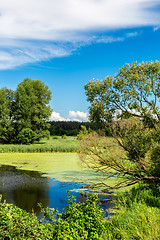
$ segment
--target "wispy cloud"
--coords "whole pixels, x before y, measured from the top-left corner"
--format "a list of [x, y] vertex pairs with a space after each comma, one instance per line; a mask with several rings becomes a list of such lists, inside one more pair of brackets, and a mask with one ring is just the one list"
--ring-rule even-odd
[[120, 37], [106, 36], [100, 36], [102, 37], [97, 37], [95, 41], [97, 42], [95, 43], [111, 43], [119, 41], [123, 41], [124, 39], [124, 37]]
[[62, 117], [60, 114], [61, 113], [58, 113], [54, 111], [53, 111], [50, 118], [51, 121], [80, 121], [78, 122], [88, 121], [88, 113], [86, 113], [78, 111], [69, 111], [69, 114], [67, 118]]
[[153, 28], [153, 31], [156, 31], [160, 29], [160, 26], [157, 26]]
[[138, 32], [129, 32], [131, 33], [127, 33], [126, 36], [127, 37], [136, 37], [138, 34]]
[[12, 1], [8, 0], [0, 0], [0, 27], [0, 41], [0, 51], [1, 55], [0, 62], [0, 69], [13, 68], [20, 65], [50, 59], [56, 57], [62, 57], [71, 54], [77, 47], [94, 42], [101, 43], [99, 42], [110, 43], [116, 41], [123, 41], [123, 37], [104, 36], [103, 32], [110, 30], [114, 30], [142, 26], [159, 26], [160, 22], [160, 14], [153, 10], [159, 3], [159, 0], [86, 0], [32, 0], [16, 0]]
[[0, 41], [0, 69], [8, 69], [23, 65], [25, 64], [37, 62], [44, 61], [48, 60], [52, 58], [63, 57], [69, 55], [74, 51], [71, 47], [63, 46], [64, 45], [52, 43], [48, 41], [32, 41], [34, 42], [28, 41], [30, 42], [19, 40], [13, 40], [8, 42], [5, 47], [4, 42]]

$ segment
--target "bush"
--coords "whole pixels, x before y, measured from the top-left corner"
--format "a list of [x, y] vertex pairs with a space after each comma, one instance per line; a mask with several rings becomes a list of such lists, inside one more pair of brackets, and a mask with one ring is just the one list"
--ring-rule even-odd
[[32, 129], [28, 128], [23, 128], [20, 132], [17, 137], [17, 142], [23, 144], [30, 144], [34, 142], [36, 138], [36, 134], [35, 133]]
[[81, 140], [84, 139], [82, 138], [93, 131], [89, 128], [88, 131], [86, 127], [82, 125], [81, 128], [81, 129], [77, 135], [77, 139]]
[[53, 136], [52, 140], [53, 139], [59, 139], [59, 137], [57, 136]]
[[12, 205], [6, 204], [0, 204], [0, 239], [41, 239], [45, 240], [50, 239], [60, 240], [68, 239], [73, 240], [82, 239], [87, 240], [91, 239], [100, 240], [104, 239], [105, 227], [105, 223], [106, 221], [103, 216], [102, 211], [99, 207], [98, 202], [98, 198], [95, 196], [91, 196], [87, 198], [86, 203], [76, 203], [74, 198], [70, 196], [69, 204], [66, 208], [63, 214], [58, 213], [56, 210], [47, 208], [47, 209], [42, 211], [45, 218], [45, 223], [41, 221], [38, 221], [37, 217], [33, 214], [32, 215], [17, 207]]
[[62, 139], [67, 139], [67, 137], [64, 133], [64, 135], [62, 135]]
[[134, 239], [141, 240], [158, 240], [160, 236], [160, 189], [156, 186], [151, 189], [149, 185], [141, 185], [130, 190], [119, 195], [115, 202], [116, 212], [107, 222], [102, 211], [99, 207], [99, 201], [97, 196], [92, 195], [87, 198], [85, 203], [80, 202], [76, 204], [74, 197], [69, 197], [69, 203], [63, 214], [54, 209], [42, 209], [42, 213], [43, 219], [39, 221], [34, 214], [30, 214], [23, 210], [10, 204], [0, 203], [0, 239], [13, 239], [17, 240], [26, 239], [45, 240], [49, 239], [60, 240], [76, 240], [80, 239], [85, 240], [130, 240]]

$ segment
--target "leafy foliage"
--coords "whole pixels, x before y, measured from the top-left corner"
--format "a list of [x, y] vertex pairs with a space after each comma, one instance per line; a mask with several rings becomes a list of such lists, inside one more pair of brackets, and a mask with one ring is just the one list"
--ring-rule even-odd
[[24, 128], [29, 128], [33, 131], [34, 131], [36, 135], [35, 136], [36, 140], [39, 140], [44, 137], [47, 137], [49, 133], [50, 132], [46, 131], [49, 127], [49, 125], [46, 121], [50, 118], [51, 110], [48, 104], [51, 99], [51, 93], [47, 86], [42, 82], [38, 80], [24, 79], [24, 81], [19, 84], [15, 92], [14, 118], [16, 122], [18, 133]]
[[69, 203], [70, 203], [65, 210], [64, 214], [60, 214], [57, 210], [46, 208], [48, 209], [43, 210], [44, 217], [50, 221], [45, 223], [37, 220], [36, 216], [33, 214], [29, 214], [15, 206], [7, 204], [0, 204], [0, 238], [3, 239], [56, 239], [71, 239], [69, 240], [76, 239], [74, 240], [81, 239], [96, 239], [94, 240], [104, 239], [105, 227], [106, 220], [104, 219], [101, 208], [99, 210], [98, 199], [96, 196], [91, 196], [87, 198], [86, 203], [76, 203], [74, 198], [70, 196]]
[[20, 132], [17, 137], [17, 142], [21, 143], [22, 144], [29, 144], [34, 142], [36, 137], [35, 131], [34, 133], [33, 130], [29, 128], [23, 128]]
[[153, 126], [155, 122], [156, 117], [159, 121], [159, 112], [158, 100], [160, 96], [160, 85], [159, 81], [160, 77], [160, 64], [158, 61], [154, 62], [143, 62], [138, 65], [135, 61], [131, 64], [125, 64], [113, 78], [109, 76], [101, 81], [93, 79], [86, 84], [85, 87], [87, 98], [91, 105], [90, 108], [90, 120], [94, 122], [108, 121], [109, 123], [115, 116], [118, 112], [122, 117], [129, 117], [134, 116], [143, 118], [146, 124]]
[[[24, 79], [24, 81], [20, 83], [15, 91], [5, 88], [0, 89], [0, 142], [5, 143], [19, 143], [21, 138], [23, 138], [21, 143], [31, 143], [33, 142], [33, 139], [37, 141], [44, 137], [47, 137], [49, 134], [48, 128], [50, 127], [48, 122], [51, 111], [50, 107], [48, 105], [51, 98], [51, 93], [47, 86], [42, 82], [38, 80]], [[22, 137], [26, 131], [22, 129], [30, 129], [30, 134], [31, 136], [31, 131], [34, 132], [34, 138], [28, 137], [28, 141], [24, 140], [24, 136]], [[29, 138], [31, 141], [29, 142]]]
[[151, 188], [147, 185], [141, 185], [131, 190], [120, 194], [115, 201], [116, 212], [108, 221], [104, 216], [101, 209], [99, 207], [99, 199], [94, 195], [88, 197], [85, 203], [76, 203], [73, 197], [69, 197], [69, 203], [63, 214], [54, 209], [47, 208], [42, 210], [43, 219], [39, 221], [34, 214], [30, 214], [23, 210], [10, 204], [0, 203], [0, 239], [33, 239], [37, 240], [40, 239], [44, 240], [51, 239], [59, 240], [61, 239], [76, 240], [80, 239], [87, 240], [122, 240], [139, 239], [143, 240], [147, 239], [152, 240], [159, 239], [160, 235], [160, 200], [159, 202], [160, 193], [159, 188]]
[[81, 129], [77, 135], [77, 139], [82, 140], [80, 139], [84, 139], [82, 138], [91, 132], [93, 131], [89, 128], [87, 131], [87, 128], [85, 126], [81, 125]]
[[62, 135], [62, 139], [67, 139], [67, 137], [64, 133], [64, 135]]
[[14, 99], [13, 95], [13, 91], [11, 90], [6, 88], [2, 88], [1, 90], [0, 88], [0, 142], [4, 143], [8, 143], [12, 140], [10, 139], [14, 140], [13, 139], [15, 132], [13, 118], [13, 114], [12, 107]]

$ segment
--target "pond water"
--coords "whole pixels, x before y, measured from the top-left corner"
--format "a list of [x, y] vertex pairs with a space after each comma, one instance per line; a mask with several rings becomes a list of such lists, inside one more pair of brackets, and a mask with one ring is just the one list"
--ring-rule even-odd
[[[22, 170], [10, 165], [0, 165], [0, 194], [2, 194], [2, 201], [6, 200], [7, 203], [11, 203], [17, 206], [30, 212], [34, 211], [38, 216], [40, 212], [39, 206], [38, 208], [37, 203], [42, 203], [43, 207], [49, 207], [57, 209], [62, 212], [68, 202], [67, 191], [70, 191], [70, 194], [76, 197], [77, 201], [85, 201], [85, 195], [77, 191], [85, 184], [80, 182], [72, 181], [59, 181], [53, 177], [49, 177], [41, 172], [37, 171]], [[110, 206], [108, 202], [104, 196], [100, 196], [103, 203], [102, 206], [107, 214], [107, 210]]]

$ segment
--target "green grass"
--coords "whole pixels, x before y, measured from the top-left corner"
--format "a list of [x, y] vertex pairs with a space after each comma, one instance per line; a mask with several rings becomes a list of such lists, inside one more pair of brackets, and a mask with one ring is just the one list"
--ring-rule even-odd
[[15, 145], [11, 144], [7, 145], [7, 144], [0, 145], [0, 153], [15, 152], [20, 152], [24, 153], [31, 152], [76, 152], [78, 147], [78, 139], [77, 141], [76, 137], [68, 137], [65, 139], [60, 138], [62, 137], [58, 137], [58, 139], [53, 139], [53, 137], [50, 137], [50, 139], [42, 139], [39, 143], [30, 145]]
[[107, 236], [106, 240], [118, 239], [123, 240], [130, 240], [134, 239], [141, 240], [160, 240], [160, 191], [159, 187], [151, 188], [152, 187], [140, 185], [139, 187], [134, 187], [129, 191], [121, 194], [118, 198], [116, 205], [117, 206], [116, 210], [116, 214], [107, 222], [106, 226], [107, 232]]

